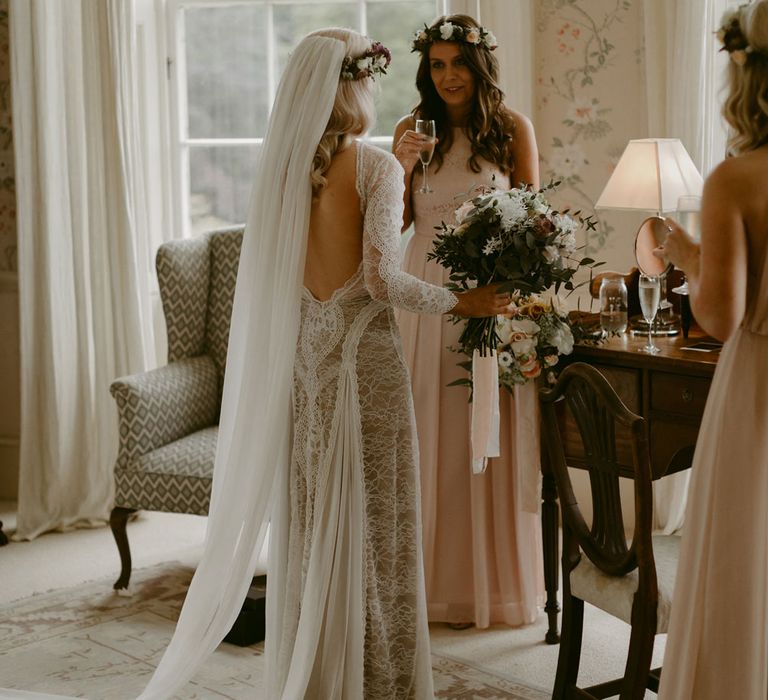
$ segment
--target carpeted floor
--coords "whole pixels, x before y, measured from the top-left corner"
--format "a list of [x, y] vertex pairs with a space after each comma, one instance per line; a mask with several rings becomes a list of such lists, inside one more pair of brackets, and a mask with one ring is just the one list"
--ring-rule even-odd
[[[146, 512], [128, 526], [135, 569], [131, 588], [137, 591], [134, 602], [112, 597], [111, 584], [120, 570], [117, 552], [109, 527], [46, 534], [31, 542], [14, 542], [0, 549], [0, 687], [9, 685], [12, 677], [24, 688], [36, 684], [50, 690], [69, 684], [67, 677], [93, 671], [105, 686], [114, 683], [117, 695], [104, 697], [132, 698], [131, 690], [141, 687], [170, 636], [175, 613], [153, 609], [153, 589], [146, 589], [150, 598], [141, 603], [138, 587], [147, 585], [160, 563], [181, 562], [167, 573], [170, 582], [174, 576], [189, 576], [199, 560], [206, 519], [189, 515]], [[483, 630], [471, 629], [457, 631], [439, 623], [430, 625], [431, 646], [435, 656], [436, 677], [444, 697], [483, 698], [473, 690], [463, 696], [460, 684], [471, 685], [478, 673], [485, 689], [492, 681], [503, 686], [489, 697], [549, 697], [554, 679], [559, 647], [545, 644], [546, 617], [542, 611], [533, 625], [514, 629], [499, 625]], [[586, 686], [621, 675], [628, 645], [628, 625], [587, 605], [579, 682]], [[228, 696], [205, 689], [208, 677], [229, 683], [228, 672], [237, 667], [245, 695], [237, 696], [257, 700], [261, 694], [253, 690], [261, 658], [248, 648], [243, 662], [242, 650], [223, 645], [194, 686], [190, 685], [188, 698], [219, 698]], [[11, 535], [15, 521], [15, 504], [0, 503], [0, 517]], [[52, 659], [47, 679], [39, 676], [38, 667], [41, 652]], [[8, 640], [10, 621], [22, 625], [18, 612], [27, 610], [25, 632], [17, 630]], [[91, 624], [102, 606], [112, 616], [110, 625]], [[656, 643], [654, 666], [661, 665], [665, 636], [659, 636]], [[462, 670], [458, 681], [451, 681], [451, 662], [456, 662]], [[148, 633], [153, 641], [134, 654], [134, 649]], [[520, 695], [515, 686], [531, 687], [533, 695]], [[63, 629], [53, 608], [59, 609], [69, 628]], [[134, 611], [119, 624], [115, 620], [126, 610]], [[133, 680], [123, 677], [123, 668], [130, 674]], [[649, 691], [648, 700], [657, 697]]]
[[[135, 572], [132, 598], [120, 597], [111, 593], [108, 581], [96, 582], [36, 596], [0, 607], [0, 686], [82, 697], [92, 700], [126, 700], [136, 697], [157, 663], [170, 637], [192, 574], [192, 568], [174, 563], [168, 563]], [[227, 698], [233, 700], [253, 700], [262, 696], [261, 680], [263, 669], [262, 644], [243, 648], [223, 643], [192, 681], [177, 697], [184, 700]], [[546, 700], [548, 694], [459, 659], [437, 653], [432, 655], [436, 698], [512, 700]]]

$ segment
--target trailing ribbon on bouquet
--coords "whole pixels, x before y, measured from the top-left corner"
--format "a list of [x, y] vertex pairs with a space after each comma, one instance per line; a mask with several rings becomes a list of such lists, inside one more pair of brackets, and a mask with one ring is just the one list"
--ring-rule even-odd
[[475, 475], [485, 472], [488, 458], [500, 456], [499, 432], [500, 428], [498, 359], [495, 351], [491, 351], [483, 357], [477, 349], [472, 355], [472, 375], [473, 389], [471, 435], [472, 457], [472, 470]]

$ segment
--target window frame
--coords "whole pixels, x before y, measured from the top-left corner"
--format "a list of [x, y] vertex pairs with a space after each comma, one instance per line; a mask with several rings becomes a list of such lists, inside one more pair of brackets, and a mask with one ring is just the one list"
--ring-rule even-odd
[[[395, 3], [403, 0], [165, 0], [166, 45], [167, 49], [166, 74], [168, 85], [170, 122], [171, 192], [173, 203], [174, 238], [188, 238], [192, 236], [190, 210], [190, 154], [192, 148], [210, 146], [240, 147], [245, 146], [261, 146], [264, 137], [238, 138], [190, 138], [187, 129], [186, 64], [185, 59], [182, 12], [187, 8], [224, 7], [263, 4], [267, 13], [267, 78], [270, 113], [278, 85], [274, 35], [273, 12], [276, 5], [311, 4], [321, 5], [330, 3], [356, 5], [357, 11], [358, 31], [367, 35], [367, 2], [386, 3]], [[391, 136], [367, 136], [366, 141], [383, 146], [391, 145]], [[444, 10], [444, 0], [434, 0], [436, 14]]]

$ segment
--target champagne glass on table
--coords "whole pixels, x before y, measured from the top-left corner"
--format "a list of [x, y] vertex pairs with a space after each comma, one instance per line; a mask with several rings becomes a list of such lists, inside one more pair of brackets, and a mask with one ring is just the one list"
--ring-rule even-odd
[[415, 125], [415, 132], [430, 137], [424, 140], [420, 147], [419, 155], [423, 171], [423, 180], [422, 185], [418, 192], [425, 194], [434, 192], [429, 187], [427, 181], [427, 169], [433, 155], [436, 141], [436, 129], [434, 120], [429, 120], [417, 119]]
[[641, 309], [644, 318], [648, 325], [648, 344], [640, 350], [650, 354], [658, 354], [661, 350], [654, 344], [652, 332], [654, 320], [658, 310], [661, 292], [659, 277], [641, 274], [639, 280], [638, 290]]

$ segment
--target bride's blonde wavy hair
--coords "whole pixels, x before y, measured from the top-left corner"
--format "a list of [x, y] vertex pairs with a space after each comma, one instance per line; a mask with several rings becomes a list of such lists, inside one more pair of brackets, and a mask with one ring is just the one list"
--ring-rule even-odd
[[[317, 197], [327, 183], [325, 175], [335, 154], [348, 145], [352, 138], [364, 134], [372, 127], [375, 117], [374, 100], [375, 88], [374, 81], [369, 77], [357, 80], [339, 80], [335, 101], [324, 133], [319, 143], [313, 161], [311, 176], [313, 197]], [[353, 57], [362, 56], [370, 46], [370, 40], [357, 32], [344, 28], [328, 28], [312, 32], [311, 36], [321, 36], [340, 40], [347, 45], [346, 55]]]
[[728, 141], [729, 151], [736, 155], [755, 149], [768, 143], [768, 0], [760, 0], [752, 4], [741, 8], [738, 17], [739, 27], [750, 47], [742, 66], [731, 59], [728, 69], [728, 95], [724, 103], [722, 112], [725, 119], [734, 131]]

